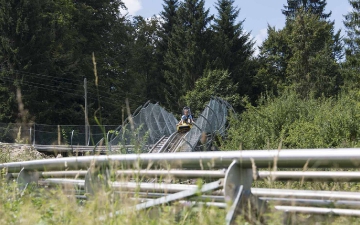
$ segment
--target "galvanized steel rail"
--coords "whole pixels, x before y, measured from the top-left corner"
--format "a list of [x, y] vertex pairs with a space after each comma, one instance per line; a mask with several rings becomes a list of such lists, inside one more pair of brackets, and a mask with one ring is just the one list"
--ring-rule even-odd
[[26, 161], [22, 162], [4, 163], [0, 164], [0, 169], [7, 168], [9, 173], [18, 172], [23, 168], [31, 170], [49, 171], [54, 170], [84, 169], [88, 169], [92, 162], [99, 166], [114, 165], [117, 163], [123, 167], [134, 168], [146, 168], [160, 165], [173, 168], [203, 169], [216, 168], [226, 168], [235, 160], [240, 164], [242, 168], [251, 168], [255, 166], [258, 168], [269, 168], [273, 167], [275, 162], [278, 168], [301, 168], [306, 165], [309, 168], [327, 168], [331, 167], [352, 168], [356, 167], [360, 165], [360, 149], [317, 149], [279, 150], [271, 150], [267, 151], [261, 150], [237, 151], [201, 152], [185, 152], [161, 154], [133, 154], [72, 157]]
[[[135, 190], [140, 192], [144, 202], [135, 207], [136, 210], [191, 197], [191, 203], [207, 204], [207, 200], [219, 203], [214, 205], [222, 206], [226, 203], [233, 202], [228, 212], [227, 221], [230, 225], [238, 213], [239, 207], [244, 207], [241, 199], [246, 199], [252, 196], [262, 201], [270, 201], [286, 205], [275, 207], [281, 211], [305, 213], [325, 213], [333, 212], [333, 214], [359, 216], [358, 211], [354, 210], [333, 209], [329, 210], [323, 208], [311, 207], [304, 208], [304, 205], [360, 208], [360, 194], [356, 192], [344, 192], [251, 188], [253, 179], [288, 180], [344, 181], [360, 181], [360, 172], [354, 171], [347, 172], [343, 171], [271, 171], [275, 164], [277, 168], [331, 168], [358, 168], [360, 164], [360, 149], [299, 149], [295, 150], [262, 150], [240, 151], [200, 152], [110, 155], [74, 157], [27, 161], [0, 164], [0, 169], [5, 169], [8, 173], [8, 177], [17, 177], [20, 189], [24, 189], [29, 182], [33, 181], [46, 186], [59, 185], [72, 186], [81, 192], [92, 190], [93, 181], [99, 187], [95, 179], [98, 173], [102, 173], [106, 176], [106, 170], [113, 169], [118, 178], [150, 177], [164, 179], [171, 177], [182, 179], [202, 178], [210, 183], [204, 184], [204, 189], [198, 190], [198, 186], [193, 184], [151, 183], [128, 182], [120, 181], [111, 182], [107, 181], [103, 183], [109, 185], [117, 192], [135, 194]], [[193, 197], [192, 196], [199, 191], [208, 193]], [[270, 171], [254, 171], [259, 168], [268, 168]], [[297, 206], [285, 206], [290, 203]], [[78, 178], [76, 179], [69, 179], [65, 177]]]

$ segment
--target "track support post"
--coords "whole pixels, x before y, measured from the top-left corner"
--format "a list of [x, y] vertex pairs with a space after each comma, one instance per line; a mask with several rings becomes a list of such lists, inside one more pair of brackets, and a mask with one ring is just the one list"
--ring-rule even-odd
[[109, 181], [110, 183], [110, 171], [108, 167], [104, 167], [96, 168], [93, 167], [89, 168], [85, 176], [85, 192], [90, 194], [94, 194], [100, 190], [104, 190], [108, 188], [110, 188]]
[[[253, 180], [253, 169], [243, 169], [240, 164], [235, 159], [228, 168], [225, 176], [224, 187], [224, 194], [225, 200], [229, 205], [228, 211], [226, 217], [226, 224], [231, 225], [236, 224], [236, 218], [242, 213], [251, 223], [255, 220], [261, 220], [258, 216], [263, 207], [262, 203], [257, 197], [253, 196], [251, 192], [251, 188]], [[246, 212], [251, 209], [250, 213]], [[250, 205], [250, 209], [248, 208]]]
[[19, 191], [23, 193], [26, 189], [29, 184], [33, 182], [37, 184], [39, 179], [40, 175], [37, 171], [31, 171], [24, 168], [23, 167], [18, 175], [17, 179], [17, 183]]

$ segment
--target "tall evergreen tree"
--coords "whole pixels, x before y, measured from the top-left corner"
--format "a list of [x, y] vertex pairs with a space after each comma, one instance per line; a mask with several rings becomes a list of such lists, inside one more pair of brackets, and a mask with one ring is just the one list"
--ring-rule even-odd
[[[63, 113], [69, 112], [69, 103], [76, 102], [82, 96], [75, 96], [73, 92], [75, 88], [75, 84], [71, 82], [66, 82], [69, 78], [65, 77], [75, 71], [74, 67], [75, 61], [73, 50], [74, 30], [71, 29], [73, 8], [68, 1], [14, 1], [10, 1], [0, 1], [0, 5], [1, 9], [0, 18], [1, 39], [0, 50], [2, 56], [0, 60], [1, 74], [1, 79], [5, 85], [10, 98], [6, 101], [1, 103], [7, 108], [12, 108], [12, 115], [8, 115], [9, 122], [13, 122], [21, 116], [22, 122], [28, 122], [28, 119], [43, 122], [52, 119], [59, 121]], [[28, 110], [30, 114], [23, 112], [18, 112], [24, 107], [19, 107], [19, 111], [13, 108], [15, 96], [19, 105], [25, 104], [24, 108]], [[76, 113], [71, 112], [68, 118], [76, 118]], [[58, 98], [60, 90], [62, 94], [62, 99]], [[28, 118], [24, 115], [27, 114]]]
[[261, 86], [267, 90], [276, 93], [287, 87], [293, 88], [304, 97], [311, 95], [319, 96], [324, 94], [328, 96], [335, 94], [342, 82], [339, 71], [339, 66], [337, 62], [341, 47], [336, 40], [340, 40], [339, 33], [334, 34], [334, 23], [323, 20], [319, 20], [319, 16], [306, 11], [300, 10], [294, 20], [287, 21], [286, 26], [281, 30], [277, 31], [273, 28], [268, 28], [269, 36], [261, 48], [260, 59], [262, 63], [257, 76], [259, 82], [263, 82]]
[[166, 81], [169, 86], [166, 93], [167, 103], [170, 108], [175, 111], [179, 109], [183, 103], [182, 99], [185, 95], [187, 91], [191, 90], [194, 86], [196, 80], [201, 77], [202, 74], [208, 63], [209, 58], [208, 53], [210, 37], [209, 24], [212, 18], [209, 14], [209, 10], [204, 8], [205, 2], [204, 0], [187, 0], [181, 2], [177, 13], [177, 21], [174, 26], [172, 35], [169, 41], [169, 48], [165, 60], [166, 69], [165, 74]]
[[161, 20], [159, 22], [160, 26], [157, 31], [158, 35], [158, 39], [156, 42], [156, 53], [158, 68], [158, 77], [156, 87], [162, 92], [158, 92], [159, 94], [156, 99], [161, 103], [166, 104], [166, 99], [163, 93], [167, 86], [167, 83], [165, 77], [165, 71], [168, 69], [165, 64], [165, 57], [168, 51], [169, 45], [169, 41], [172, 36], [174, 26], [177, 20], [176, 16], [179, 5], [178, 0], [163, 0], [163, 9], [160, 13]]
[[287, 78], [293, 85], [298, 93], [302, 96], [308, 96], [311, 92], [317, 96], [324, 94], [326, 96], [330, 96], [336, 93], [339, 88], [341, 83], [339, 67], [338, 63], [336, 61], [336, 53], [334, 51], [337, 47], [333, 38], [334, 34], [334, 24], [322, 20], [318, 20], [318, 16], [307, 12], [299, 12], [294, 22], [288, 25], [292, 27], [289, 36], [289, 41], [288, 43], [292, 53], [292, 57], [288, 60], [287, 74]]
[[133, 41], [131, 47], [131, 57], [129, 64], [129, 73], [132, 80], [136, 80], [136, 82], [132, 82], [131, 89], [129, 89], [129, 94], [133, 94], [129, 98], [135, 106], [142, 104], [147, 100], [157, 101], [161, 101], [163, 94], [162, 95], [163, 89], [161, 75], [159, 72], [160, 62], [158, 62], [156, 45], [158, 38], [159, 20], [155, 16], [149, 19], [145, 19], [140, 16], [135, 16], [133, 23], [133, 34], [132, 32]]
[[360, 0], [349, 0], [352, 10], [345, 15], [344, 25], [345, 25], [347, 35], [344, 39], [346, 60], [343, 64], [343, 75], [346, 83], [345, 84], [347, 89], [352, 90], [356, 87], [359, 88], [360, 70], [360, 28], [359, 30], [360, 24]]
[[308, 11], [319, 16], [320, 18], [325, 19], [329, 18], [331, 15], [331, 11], [328, 13], [324, 13], [325, 9], [326, 5], [327, 5], [326, 0], [287, 0], [288, 5], [284, 5], [284, 10], [283, 8], [282, 13], [288, 18], [293, 19], [295, 18], [298, 11], [300, 10], [304, 11]]
[[289, 26], [286, 26], [282, 29], [278, 30], [274, 27], [268, 25], [267, 32], [268, 36], [259, 48], [260, 49], [260, 53], [258, 57], [260, 66], [255, 79], [255, 84], [261, 92], [265, 92], [277, 95], [286, 86], [286, 82], [287, 78], [286, 72], [288, 61], [291, 57], [292, 53], [287, 42], [288, 42]]
[[[92, 113], [98, 109], [98, 99], [105, 101], [103, 97], [99, 98], [94, 83], [94, 75], [91, 55], [93, 51], [97, 57], [100, 95], [108, 95], [115, 85], [109, 81], [114, 81], [114, 76], [124, 70], [124, 66], [118, 66], [121, 62], [119, 55], [122, 40], [120, 32], [128, 32], [120, 26], [123, 22], [119, 10], [124, 4], [119, 0], [107, 0], [95, 1], [83, 0], [75, 1], [61, 0], [57, 1], [43, 0], [6, 1], [0, 0], [0, 18], [1, 38], [0, 49], [1, 54], [0, 63], [1, 70], [0, 81], [0, 90], [9, 93], [6, 99], [0, 99], [0, 105], [5, 105], [4, 110], [0, 110], [0, 114], [6, 113], [3, 122], [14, 122], [18, 117], [17, 105], [15, 99], [21, 99], [25, 109], [28, 109], [30, 119], [38, 123], [57, 124], [83, 124], [84, 113], [82, 107], [84, 103], [83, 77], [87, 77], [89, 81], [88, 96], [90, 113], [88, 118], [93, 119]], [[119, 97], [113, 95], [109, 101], [113, 103], [110, 109], [109, 104], [102, 107], [102, 111], [118, 111], [118, 107], [113, 107]]]
[[173, 28], [176, 22], [176, 14], [179, 4], [178, 5], [178, 0], [164, 0], [163, 9], [164, 10], [160, 12], [160, 16], [162, 20], [161, 24], [161, 28], [159, 32], [159, 37], [161, 38], [159, 41], [159, 45], [158, 47], [161, 54], [165, 55], [167, 51], [168, 47], [169, 39], [170, 39], [172, 35]]
[[216, 7], [218, 14], [214, 20], [214, 24], [212, 25], [213, 35], [213, 50], [211, 53], [214, 58], [213, 65], [215, 69], [229, 70], [230, 76], [234, 83], [238, 83], [238, 92], [243, 95], [247, 94], [251, 94], [251, 82], [254, 72], [251, 65], [252, 63], [251, 58], [254, 52], [254, 42], [250, 37], [250, 33], [243, 30], [243, 21], [237, 22], [240, 10], [234, 6], [234, 0], [217, 0]]

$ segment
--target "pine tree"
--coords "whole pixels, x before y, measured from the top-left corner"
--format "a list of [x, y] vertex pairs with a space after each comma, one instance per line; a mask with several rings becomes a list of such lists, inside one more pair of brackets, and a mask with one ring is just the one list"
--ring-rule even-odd
[[132, 104], [138, 105], [143, 104], [146, 100], [157, 101], [161, 102], [163, 94], [161, 75], [159, 67], [160, 67], [156, 52], [156, 44], [158, 39], [157, 32], [159, 28], [159, 20], [155, 16], [149, 19], [145, 19], [140, 16], [135, 16], [133, 23], [133, 32], [132, 34], [133, 42], [131, 46], [131, 58], [129, 64], [129, 73], [132, 80], [136, 80], [136, 82], [132, 82], [131, 88], [128, 92], [136, 96], [131, 96]]
[[269, 36], [262, 45], [260, 56], [261, 67], [257, 75], [257, 80], [261, 85], [266, 90], [276, 94], [287, 88], [292, 88], [296, 90], [298, 94], [305, 98], [311, 95], [317, 97], [322, 95], [329, 96], [334, 95], [338, 90], [342, 82], [339, 71], [338, 57], [341, 56], [339, 41], [339, 31], [335, 35], [334, 28], [334, 23], [323, 20], [319, 20], [319, 16], [311, 13], [307, 11], [299, 10], [294, 20], [287, 21], [286, 26], [281, 30], [276, 31], [273, 27], [268, 29]]
[[343, 66], [343, 75], [346, 83], [346, 87], [351, 90], [359, 87], [358, 83], [360, 78], [359, 73], [360, 75], [360, 28], [359, 30], [360, 24], [360, 0], [349, 0], [349, 2], [352, 7], [352, 11], [348, 12], [348, 14], [344, 16], [345, 18], [344, 23], [346, 30], [347, 37], [344, 40], [346, 49], [345, 50], [346, 57], [346, 61]]
[[[0, 51], [2, 56], [0, 62], [2, 72], [1, 79], [4, 83], [9, 96], [9, 99], [0, 103], [6, 109], [12, 109], [11, 114], [6, 117], [11, 121], [20, 120], [23, 122], [30, 122], [27, 120], [34, 120], [42, 122], [48, 119], [53, 119], [58, 121], [63, 118], [61, 114], [66, 112], [70, 108], [67, 100], [72, 97], [73, 103], [82, 97], [76, 98], [69, 90], [74, 90], [75, 83], [66, 83], [65, 73], [70, 73], [74, 71], [73, 42], [71, 26], [72, 8], [68, 1], [50, 1], [46, 0], [42, 1], [1, 1], [0, 3], [0, 7], [7, 10], [2, 10], [0, 16], [1, 37]], [[28, 109], [29, 115], [26, 111], [20, 112], [13, 106], [15, 103], [14, 98], [16, 98], [24, 104], [24, 109]], [[69, 118], [76, 118], [75, 113], [69, 114]], [[58, 98], [60, 90], [63, 93], [62, 98]]]
[[166, 104], [166, 99], [164, 94], [164, 90], [166, 90], [167, 84], [165, 77], [165, 71], [169, 69], [165, 64], [165, 58], [169, 48], [169, 41], [172, 37], [173, 29], [177, 20], [176, 16], [179, 5], [178, 0], [163, 0], [163, 9], [160, 13], [161, 20], [159, 29], [157, 31], [159, 37], [156, 43], [156, 53], [158, 68], [158, 77], [156, 86], [159, 91], [156, 100], [163, 104]]
[[166, 54], [168, 47], [169, 39], [170, 39], [172, 35], [173, 28], [176, 22], [176, 14], [178, 7], [178, 0], [164, 0], [163, 9], [164, 10], [160, 12], [160, 16], [162, 20], [161, 27], [159, 34], [160, 39], [158, 49], [159, 47], [159, 52], [164, 55]]
[[324, 13], [326, 5], [327, 5], [326, 0], [287, 0], [288, 5], [284, 5], [284, 10], [283, 8], [282, 13], [288, 18], [293, 19], [296, 17], [297, 13], [300, 9], [304, 11], [308, 11], [319, 16], [320, 18], [325, 19], [329, 18], [331, 15], [331, 11], [328, 13]]
[[[120, 37], [128, 32], [122, 27], [123, 21], [118, 9], [124, 4], [119, 0], [107, 0], [95, 1], [83, 0], [75, 1], [61, 0], [57, 1], [43, 0], [32, 0], [16, 1], [0, 0], [0, 18], [1, 37], [0, 50], [0, 66], [2, 71], [0, 77], [0, 91], [8, 93], [6, 98], [0, 100], [4, 108], [0, 110], [0, 114], [5, 114], [0, 119], [6, 122], [15, 122], [19, 113], [17, 109], [16, 96], [20, 93], [24, 108], [28, 110], [28, 119], [33, 120], [38, 123], [55, 124], [83, 124], [84, 113], [82, 107], [84, 103], [84, 97], [83, 78], [87, 76], [88, 80], [89, 119], [93, 118], [93, 112], [98, 109], [98, 100], [111, 102], [103, 105], [101, 109], [109, 114], [118, 115], [118, 96], [112, 95], [108, 96], [118, 82], [110, 82], [122, 79], [116, 79], [125, 66], [123, 52], [121, 46], [125, 44]], [[100, 93], [98, 97], [94, 83], [94, 75], [91, 55], [93, 51], [97, 57]]]
[[230, 76], [234, 83], [238, 83], [239, 87], [238, 91], [242, 95], [251, 94], [251, 82], [254, 72], [251, 68], [252, 63], [251, 58], [254, 52], [254, 42], [250, 37], [250, 33], [243, 30], [243, 21], [237, 22], [240, 10], [234, 6], [234, 0], [218, 0], [216, 7], [218, 14], [214, 20], [214, 24], [212, 25], [213, 35], [213, 51], [211, 53], [214, 58], [213, 67], [216, 69], [227, 70], [231, 74]]
[[169, 41], [169, 48], [165, 60], [166, 71], [165, 72], [165, 78], [169, 87], [166, 91], [167, 104], [171, 110], [177, 110], [182, 106], [183, 102], [182, 98], [185, 96], [186, 92], [192, 90], [197, 79], [201, 77], [208, 63], [209, 58], [208, 53], [210, 37], [209, 26], [209, 22], [213, 19], [209, 15], [209, 10], [204, 9], [205, 0], [186, 0], [181, 3], [177, 12], [177, 21], [174, 26], [172, 35]]
[[255, 78], [255, 84], [261, 92], [266, 92], [270, 94], [279, 94], [283, 89], [286, 85], [287, 76], [286, 72], [288, 61], [292, 56], [291, 48], [290, 50], [288, 43], [289, 26], [286, 26], [282, 29], [278, 30], [274, 27], [268, 26], [267, 32], [268, 36], [265, 40], [260, 47], [259, 62], [259, 69]]
[[336, 61], [334, 49], [337, 48], [333, 38], [334, 36], [334, 24], [322, 20], [318, 20], [318, 16], [307, 12], [299, 12], [294, 22], [288, 25], [292, 27], [289, 35], [288, 44], [292, 53], [292, 57], [289, 59], [287, 69], [287, 78], [299, 94], [304, 97], [308, 96], [311, 94], [318, 96], [324, 95], [329, 96], [336, 94], [341, 83], [339, 65]]

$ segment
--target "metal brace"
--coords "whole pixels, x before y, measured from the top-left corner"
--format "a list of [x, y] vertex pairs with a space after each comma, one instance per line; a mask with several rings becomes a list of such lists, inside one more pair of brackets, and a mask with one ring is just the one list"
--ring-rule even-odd
[[37, 184], [39, 179], [40, 175], [37, 171], [30, 171], [24, 168], [23, 167], [18, 175], [17, 180], [18, 189], [23, 193], [26, 189], [29, 184], [33, 182]]
[[89, 168], [85, 176], [85, 192], [88, 193], [93, 194], [99, 191], [99, 190], [103, 190], [109, 188], [110, 175], [110, 171], [108, 167], [104, 167], [96, 169], [94, 168]]

